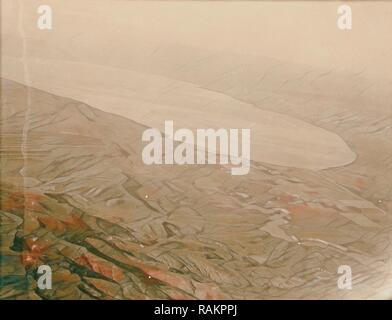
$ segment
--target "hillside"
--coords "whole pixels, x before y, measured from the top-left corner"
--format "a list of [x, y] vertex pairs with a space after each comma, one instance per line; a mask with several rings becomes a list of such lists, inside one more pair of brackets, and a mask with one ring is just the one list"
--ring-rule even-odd
[[[390, 297], [389, 275], [391, 218], [384, 203], [373, 203], [351, 188], [334, 179], [335, 170], [317, 171], [276, 166], [253, 161], [249, 175], [234, 177], [227, 173], [228, 168], [218, 166], [145, 166], [141, 161], [141, 135], [145, 127], [128, 119], [99, 110], [78, 101], [58, 96], [3, 79], [1, 86], [2, 95], [1, 136], [1, 298], [64, 298], [91, 299], [180, 298], [202, 299], [209, 298], [243, 298], [254, 299], [285, 298], [341, 298]], [[54, 290], [44, 292], [37, 289], [34, 280], [34, 269], [43, 262], [53, 267]], [[337, 289], [337, 267], [344, 264], [352, 267], [355, 290], [346, 291]], [[340, 177], [355, 178], [358, 166], [339, 167]]]

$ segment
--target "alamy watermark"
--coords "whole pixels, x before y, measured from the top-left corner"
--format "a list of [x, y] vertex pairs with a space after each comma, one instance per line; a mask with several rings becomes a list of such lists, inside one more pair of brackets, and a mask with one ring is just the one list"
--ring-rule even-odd
[[[196, 137], [192, 130], [183, 128], [174, 131], [174, 125], [173, 121], [165, 121], [163, 134], [157, 129], [151, 128], [144, 131], [142, 137], [142, 142], [151, 142], [144, 147], [142, 154], [142, 160], [146, 165], [175, 164], [182, 165], [186, 164], [190, 165], [195, 164], [232, 164], [231, 175], [247, 175], [250, 169], [250, 142], [251, 134], [250, 129], [231, 129], [196, 129]], [[174, 142], [178, 142], [176, 146]]]
[[37, 27], [41, 30], [51, 30], [52, 28], [52, 10], [50, 6], [48, 5], [42, 5], [38, 7], [37, 12], [40, 15], [37, 21]]
[[337, 281], [338, 288], [344, 290], [342, 289], [351, 290], [352, 288], [352, 270], [350, 266], [346, 265], [340, 265], [338, 269], [338, 274], [342, 274], [338, 279], [338, 283]]
[[48, 290], [52, 289], [52, 270], [50, 266], [46, 265], [40, 265], [37, 271], [38, 276], [39, 275], [37, 283], [39, 289], [44, 290]]
[[337, 11], [338, 15], [337, 26], [340, 30], [351, 30], [352, 28], [352, 10], [350, 6], [348, 5], [340, 5], [339, 7], [338, 5]]

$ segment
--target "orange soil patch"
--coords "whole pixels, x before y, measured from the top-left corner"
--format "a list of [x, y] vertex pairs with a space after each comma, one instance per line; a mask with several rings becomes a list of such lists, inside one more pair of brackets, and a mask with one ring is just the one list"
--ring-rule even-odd
[[66, 226], [60, 221], [59, 220], [49, 216], [41, 216], [37, 218], [46, 228], [53, 232], [57, 232], [61, 234], [63, 234], [66, 230]]
[[26, 267], [29, 266], [37, 266], [39, 263], [40, 259], [42, 255], [45, 251], [48, 248], [49, 244], [42, 241], [37, 240], [29, 238], [26, 241], [27, 250], [21, 253], [21, 260], [22, 264]]
[[292, 219], [291, 222], [297, 225], [313, 225], [311, 226], [320, 225], [325, 225], [329, 223], [334, 220], [337, 216], [337, 212], [333, 209], [328, 208], [312, 207], [305, 204], [299, 204], [297, 205], [288, 205], [287, 209], [290, 213]]
[[125, 277], [124, 272], [118, 267], [109, 262], [99, 259], [89, 253], [87, 253], [77, 259], [76, 258], [76, 262], [81, 265], [87, 267], [93, 271], [102, 275], [117, 282], [122, 281]]
[[68, 229], [75, 230], [88, 230], [89, 228], [89, 227], [84, 221], [81, 217], [73, 213], [71, 213], [67, 220], [63, 221], [63, 222], [67, 227]]
[[42, 209], [40, 202], [43, 198], [43, 196], [39, 194], [29, 192], [25, 192], [17, 191], [18, 192], [13, 192], [9, 194], [8, 198], [3, 201], [2, 206], [5, 210], [29, 210], [38, 211]]

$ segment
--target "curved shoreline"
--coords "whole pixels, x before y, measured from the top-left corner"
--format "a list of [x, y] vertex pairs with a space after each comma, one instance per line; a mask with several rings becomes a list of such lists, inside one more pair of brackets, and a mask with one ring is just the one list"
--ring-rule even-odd
[[[83, 102], [106, 112], [117, 114], [142, 124], [162, 130], [162, 126], [165, 120], [173, 120], [178, 126], [195, 130], [199, 128], [252, 128], [251, 160], [283, 166], [319, 170], [347, 165], [355, 160], [356, 155], [339, 136], [334, 133], [292, 117], [273, 112], [258, 109], [252, 105], [235, 99], [221, 93], [198, 87], [192, 84], [159, 76], [91, 64], [50, 60], [28, 59], [27, 63], [33, 87]], [[20, 59], [8, 57], [4, 57], [2, 76], [9, 79], [25, 84]]]

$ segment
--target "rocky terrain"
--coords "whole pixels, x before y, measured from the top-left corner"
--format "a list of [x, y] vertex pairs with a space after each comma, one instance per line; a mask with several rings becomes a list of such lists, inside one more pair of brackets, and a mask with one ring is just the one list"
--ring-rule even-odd
[[[338, 118], [332, 109], [314, 119], [308, 114], [307, 119], [341, 133], [359, 156], [353, 164], [343, 167], [319, 171], [276, 166], [255, 161], [248, 176], [231, 176], [225, 166], [146, 166], [141, 161], [141, 135], [145, 127], [128, 119], [98, 110], [80, 102], [51, 94], [7, 80], [1, 79], [1, 222], [0, 299], [218, 299], [222, 298], [265, 299], [391, 298], [391, 196], [387, 169], [391, 166], [390, 126], [387, 114], [374, 116], [371, 121], [365, 112], [354, 115], [345, 110]], [[39, 290], [36, 284], [37, 266], [47, 264], [53, 268], [53, 290]], [[340, 290], [337, 286], [339, 265], [350, 265], [353, 273], [353, 290]], [[300, 110], [288, 110], [297, 116]]]
[[[0, 299], [392, 299], [392, 185], [392, 110], [391, 35], [392, 7], [386, 3], [350, 3], [355, 13], [354, 28], [347, 32], [336, 28], [336, 2], [321, 2], [316, 6], [311, 2], [227, 2], [47, 0], [53, 14], [53, 29], [37, 28], [39, 0], [1, 0], [0, 224]], [[142, 163], [142, 134], [147, 127], [161, 128], [165, 120], [174, 120], [176, 128], [252, 128], [251, 169], [247, 176], [231, 176], [230, 165], [171, 165], [147, 166]], [[52, 290], [42, 290], [37, 287], [37, 268], [45, 263], [53, 270]], [[352, 290], [338, 288], [340, 266], [349, 266], [352, 271]]]

